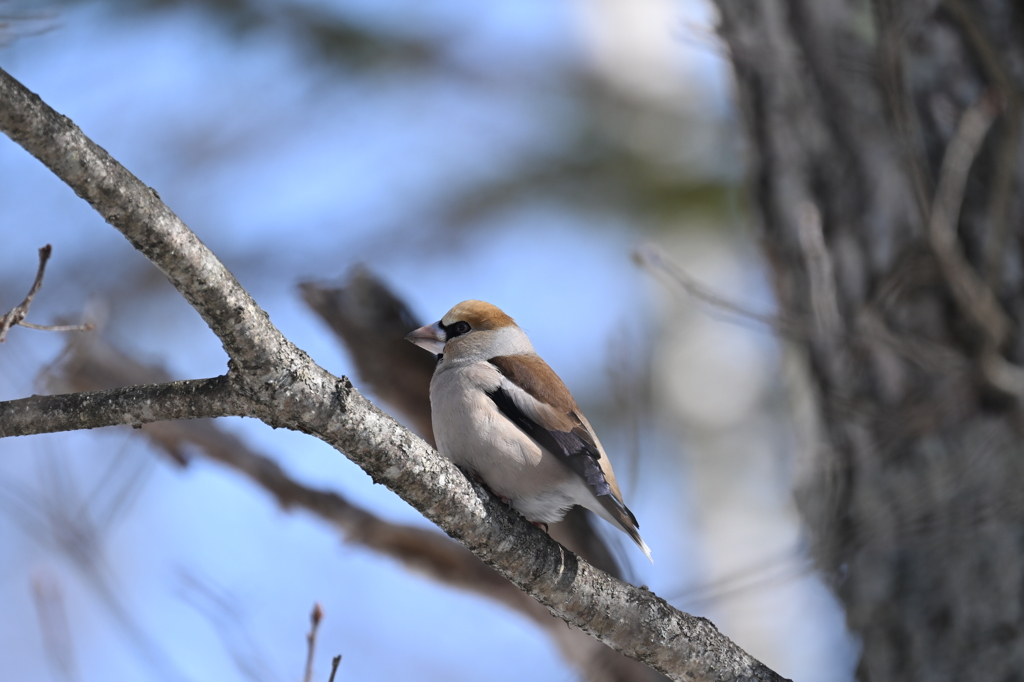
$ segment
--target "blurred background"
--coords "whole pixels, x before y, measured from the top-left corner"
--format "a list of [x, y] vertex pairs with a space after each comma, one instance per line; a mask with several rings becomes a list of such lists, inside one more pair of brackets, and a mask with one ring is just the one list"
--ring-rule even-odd
[[[631, 577], [689, 613], [706, 616], [746, 650], [788, 678], [851, 680], [857, 652], [837, 603], [810, 566], [790, 491], [816, 435], [803, 417], [807, 384], [772, 326], [686, 293], [680, 270], [757, 316], [774, 312], [765, 266], [743, 212], [743, 142], [734, 116], [731, 76], [710, 5], [700, 0], [505, 0], [487, 3], [338, 0], [174, 0], [0, 1], [0, 64], [154, 189], [224, 262], [288, 337], [334, 374], [356, 375], [351, 359], [299, 294], [299, 282], [342, 282], [363, 264], [427, 323], [466, 297], [489, 300], [513, 315], [573, 392], [609, 450], [626, 498], [656, 559], [653, 566], [609, 528], [601, 527]], [[521, 615], [487, 598], [439, 584], [339, 535], [312, 515], [282, 510], [265, 491], [221, 466], [195, 456], [184, 468], [130, 428], [0, 440], [0, 680], [301, 680], [310, 608], [324, 605], [313, 678], [326, 680], [332, 655], [343, 654], [338, 680], [580, 680], [545, 633]], [[28, 321], [94, 320], [105, 343], [177, 380], [220, 375], [227, 361], [217, 339], [157, 270], [35, 159], [5, 137], [0, 142], [0, 311], [22, 300], [35, 274], [38, 247], [51, 242], [54, 253]], [[322, 442], [249, 420], [225, 419], [216, 425], [308, 485], [335, 491], [387, 520], [434, 529], [420, 515]], [[0, 401], [45, 392], [68, 336], [16, 327], [0, 350]]]

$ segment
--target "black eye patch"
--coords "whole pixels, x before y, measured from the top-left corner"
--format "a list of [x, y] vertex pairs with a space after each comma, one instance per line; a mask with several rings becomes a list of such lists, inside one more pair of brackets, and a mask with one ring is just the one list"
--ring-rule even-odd
[[446, 337], [446, 341], [467, 333], [471, 330], [471, 326], [466, 321], [458, 321], [449, 325], [442, 324], [439, 326], [444, 330]]

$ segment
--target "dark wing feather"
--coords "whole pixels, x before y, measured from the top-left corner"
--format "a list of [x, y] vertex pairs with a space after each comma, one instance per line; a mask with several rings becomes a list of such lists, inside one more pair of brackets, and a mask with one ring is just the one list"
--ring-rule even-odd
[[638, 533], [639, 525], [631, 511], [626, 507], [614, 479], [609, 462], [601, 460], [605, 456], [585, 421], [581, 416], [574, 400], [562, 381], [546, 363], [534, 354], [494, 356], [488, 361], [504, 378], [495, 389], [486, 393], [500, 412], [534, 441], [561, 461], [586, 482], [600, 504], [619, 527], [631, 537], [649, 559], [652, 555]]
[[544, 427], [520, 409], [513, 398], [500, 385], [488, 395], [503, 414], [540, 445], [557, 457], [573, 471], [585, 480], [604, 507], [615, 517], [620, 517], [625, 528], [631, 521], [634, 528], [639, 528], [635, 517], [612, 489], [600, 464], [603, 455], [594, 438], [577, 413], [578, 408], [570, 393], [556, 373], [538, 356], [493, 356], [489, 361], [508, 381], [522, 389], [534, 399], [549, 406], [564, 417], [563, 422], [568, 430]]
[[592, 442], [588, 443], [577, 434], [575, 429], [571, 432], [546, 429], [538, 424], [518, 408], [511, 396], [500, 387], [487, 394], [505, 416], [541, 446], [556, 456], [587, 482], [596, 495], [612, 495], [607, 481], [597, 462], [601, 455]]

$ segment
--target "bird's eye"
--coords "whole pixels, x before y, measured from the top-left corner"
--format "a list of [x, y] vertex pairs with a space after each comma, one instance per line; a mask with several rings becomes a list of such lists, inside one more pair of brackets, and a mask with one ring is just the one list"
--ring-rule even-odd
[[461, 335], [466, 333], [470, 331], [471, 327], [467, 322], [463, 321], [459, 321], [454, 324], [450, 327], [450, 331], [449, 338]]

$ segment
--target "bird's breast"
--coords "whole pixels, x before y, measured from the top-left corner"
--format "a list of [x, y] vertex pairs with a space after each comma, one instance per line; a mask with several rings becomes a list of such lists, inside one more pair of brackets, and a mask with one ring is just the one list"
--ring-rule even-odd
[[472, 365], [449, 368], [434, 375], [430, 389], [433, 428], [439, 452], [450, 460], [480, 477], [495, 493], [511, 499], [534, 495], [558, 487], [571, 472], [504, 416], [487, 394], [500, 384], [501, 375], [486, 362]]

